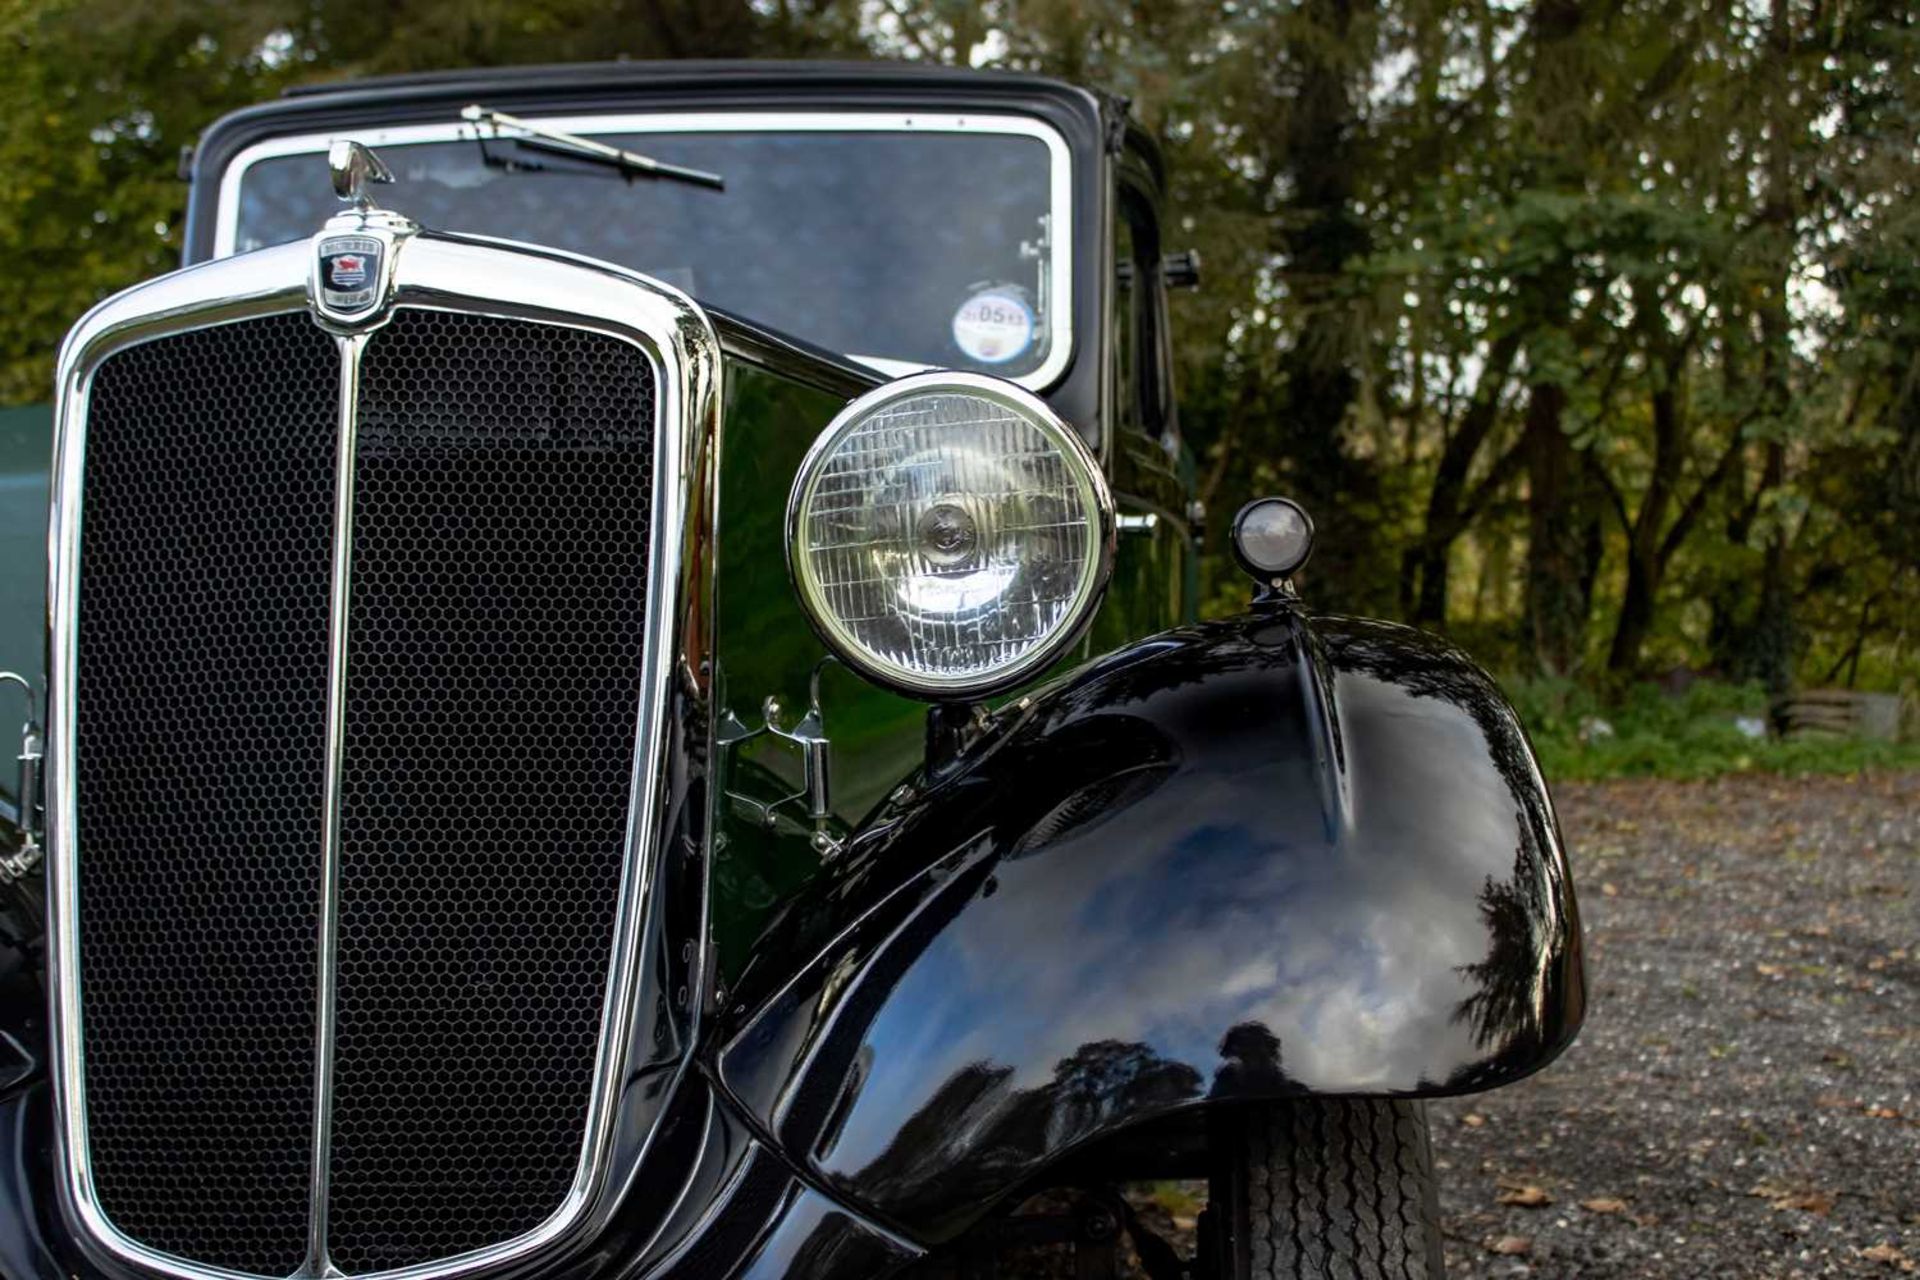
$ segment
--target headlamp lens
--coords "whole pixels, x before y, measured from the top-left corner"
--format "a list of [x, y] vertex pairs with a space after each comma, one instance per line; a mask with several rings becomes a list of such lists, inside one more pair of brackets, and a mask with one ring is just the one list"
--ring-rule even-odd
[[990, 379], [928, 373], [881, 388], [840, 416], [815, 448], [795, 485], [790, 556], [803, 600], [830, 642], [866, 673], [924, 694], [963, 694], [1006, 685], [1049, 659], [1089, 612], [1104, 578], [1109, 501], [1086, 447], [1038, 399]]

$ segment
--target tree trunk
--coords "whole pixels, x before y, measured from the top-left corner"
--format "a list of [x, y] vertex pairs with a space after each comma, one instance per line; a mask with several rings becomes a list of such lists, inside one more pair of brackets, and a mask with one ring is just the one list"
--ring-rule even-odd
[[1503, 335], [1492, 346], [1474, 398], [1442, 452], [1429, 495], [1422, 539], [1406, 554], [1403, 581], [1403, 607], [1415, 625], [1444, 626], [1449, 588], [1451, 547], [1477, 514], [1468, 503], [1467, 481], [1478, 456], [1496, 424], [1501, 390], [1520, 346], [1520, 331], [1516, 328]]
[[[1754, 677], [1761, 681], [1775, 706], [1783, 705], [1792, 692], [1796, 642], [1793, 612], [1793, 594], [1786, 528], [1777, 520], [1769, 537], [1762, 568], [1760, 589], [1750, 645]], [[1769, 488], [1778, 488], [1785, 479], [1785, 446], [1776, 440], [1767, 444], [1763, 483]]]
[[1578, 669], [1584, 644], [1586, 613], [1582, 582], [1585, 572], [1585, 544], [1580, 463], [1562, 424], [1567, 393], [1557, 384], [1541, 383], [1531, 387], [1525, 429], [1525, 446], [1529, 487], [1526, 619], [1534, 667], [1546, 674], [1565, 677]]
[[[1524, 621], [1533, 667], [1543, 673], [1565, 677], [1578, 669], [1584, 647], [1585, 611], [1581, 585], [1584, 564], [1578, 459], [1562, 423], [1568, 398], [1563, 387], [1537, 379], [1529, 388], [1522, 446], [1528, 479], [1528, 538]], [[1570, 195], [1584, 192], [1589, 173], [1573, 158], [1583, 153], [1592, 119], [1551, 88], [1577, 80], [1581, 54], [1578, 42], [1587, 16], [1582, 0], [1536, 0], [1530, 11], [1534, 81], [1541, 96], [1529, 105], [1567, 132], [1540, 155], [1530, 185]], [[1575, 275], [1570, 257], [1558, 257], [1523, 279], [1518, 310], [1539, 333], [1563, 329], [1569, 323]]]
[[1414, 625], [1437, 628], [1444, 628], [1450, 585], [1450, 550], [1458, 534], [1449, 532], [1439, 537], [1425, 539], [1412, 555], [1416, 557], [1415, 570], [1409, 577], [1418, 584], [1418, 592], [1408, 613]]
[[1628, 579], [1608, 659], [1609, 670], [1618, 674], [1631, 674], [1638, 665], [1640, 654], [1653, 622], [1657, 572], [1640, 554], [1630, 554], [1628, 560]]
[[1289, 291], [1303, 319], [1281, 363], [1289, 481], [1320, 526], [1315, 559], [1315, 590], [1322, 604], [1349, 612], [1384, 612], [1394, 604], [1387, 558], [1381, 549], [1375, 477], [1365, 460], [1350, 455], [1341, 434], [1360, 387], [1351, 352], [1325, 335], [1345, 331], [1336, 314], [1348, 305], [1340, 285], [1350, 262], [1370, 249], [1367, 229], [1354, 210], [1355, 180], [1362, 167], [1355, 142], [1364, 134], [1357, 121], [1355, 94], [1371, 60], [1354, 56], [1355, 24], [1368, 0], [1305, 0], [1301, 12], [1306, 27], [1283, 53], [1296, 84], [1274, 168], [1292, 178], [1294, 197], [1280, 213], [1276, 238], [1288, 260]]
[[1726, 678], [1743, 679], [1748, 622], [1752, 614], [1752, 578], [1746, 573], [1738, 571], [1757, 510], [1757, 495], [1748, 494], [1748, 466], [1743, 459], [1728, 479], [1727, 497], [1729, 509], [1724, 526], [1724, 538], [1733, 552], [1735, 571], [1729, 572], [1713, 587], [1707, 645], [1712, 667]]
[[1608, 670], [1619, 675], [1632, 674], [1640, 663], [1643, 646], [1652, 628], [1657, 595], [1667, 558], [1662, 552], [1667, 514], [1674, 498], [1685, 453], [1680, 407], [1680, 363], [1685, 357], [1677, 357], [1651, 395], [1654, 436], [1653, 467], [1641, 504], [1629, 530], [1627, 557], [1627, 584], [1608, 659]]
[[[1763, 489], [1777, 489], [1785, 483], [1787, 458], [1782, 434], [1791, 403], [1791, 339], [1787, 309], [1787, 281], [1794, 253], [1795, 219], [1790, 122], [1786, 117], [1793, 35], [1789, 0], [1772, 0], [1768, 37], [1776, 72], [1775, 88], [1769, 98], [1777, 109], [1769, 130], [1766, 194], [1762, 220], [1771, 230], [1780, 259], [1780, 271], [1761, 307], [1763, 374], [1767, 409], [1773, 421], [1764, 464]], [[1758, 675], [1778, 706], [1791, 694], [1795, 648], [1791, 572], [1786, 527], [1776, 519], [1768, 538], [1754, 631], [1759, 642], [1754, 651]]]

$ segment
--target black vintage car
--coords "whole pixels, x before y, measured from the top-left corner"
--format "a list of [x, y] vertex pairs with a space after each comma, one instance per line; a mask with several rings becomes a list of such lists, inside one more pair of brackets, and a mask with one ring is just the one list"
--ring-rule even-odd
[[[1312, 532], [1299, 508], [1271, 499], [1235, 519], [1249, 602], [1237, 617], [1194, 621], [1196, 508], [1169, 381], [1167, 292], [1196, 268], [1162, 244], [1160, 159], [1121, 101], [1044, 79], [877, 66], [625, 64], [427, 76], [308, 90], [215, 123], [194, 153], [186, 267], [105, 301], [72, 330], [59, 361], [44, 738], [21, 782], [0, 900], [0, 1276], [13, 1280], [828, 1278], [1011, 1274], [1021, 1244], [1073, 1255], [1077, 1276], [1111, 1275], [1128, 1255], [1153, 1279], [1437, 1275], [1439, 1243], [1422, 1099], [1504, 1085], [1551, 1061], [1583, 1016], [1579, 923], [1553, 812], [1522, 730], [1490, 679], [1447, 644], [1396, 625], [1317, 614], [1292, 585]], [[1209, 1181], [1196, 1232], [1175, 1242], [1116, 1187], [1171, 1176]]]

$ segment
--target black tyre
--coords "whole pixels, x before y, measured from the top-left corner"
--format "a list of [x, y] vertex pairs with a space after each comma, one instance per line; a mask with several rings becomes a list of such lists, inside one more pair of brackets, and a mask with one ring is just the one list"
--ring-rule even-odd
[[1213, 1269], [1220, 1280], [1272, 1280], [1331, 1277], [1365, 1280], [1437, 1280], [1443, 1273], [1435, 1184], [1424, 1104], [1404, 1100], [1299, 1100], [1237, 1110], [1222, 1117], [1212, 1144], [1215, 1154], [1210, 1203]]

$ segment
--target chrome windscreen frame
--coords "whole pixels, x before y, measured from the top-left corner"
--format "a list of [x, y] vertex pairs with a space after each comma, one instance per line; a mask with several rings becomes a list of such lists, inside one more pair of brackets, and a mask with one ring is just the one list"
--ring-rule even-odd
[[[48, 831], [50, 1008], [60, 1204], [84, 1249], [108, 1267], [181, 1280], [235, 1280], [244, 1274], [158, 1251], [120, 1232], [100, 1205], [89, 1164], [78, 927], [74, 726], [85, 432], [92, 376], [108, 356], [154, 338], [275, 314], [308, 311], [336, 338], [342, 355], [340, 475], [349, 475], [358, 351], [397, 306], [443, 310], [587, 330], [627, 342], [644, 352], [656, 375], [656, 429], [646, 643], [621, 891], [591, 1097], [576, 1174], [560, 1207], [531, 1232], [455, 1257], [367, 1275], [387, 1280], [428, 1280], [508, 1270], [537, 1253], [566, 1251], [605, 1221], [626, 1181], [620, 1170], [649, 1144], [657, 1117], [618, 1105], [633, 1053], [644, 957], [667, 798], [661, 765], [675, 685], [707, 669], [712, 629], [711, 544], [722, 379], [720, 342], [703, 311], [678, 290], [615, 266], [487, 241], [432, 235], [376, 210], [337, 217], [322, 235], [370, 225], [391, 236], [391, 276], [384, 304], [349, 322], [321, 318], [312, 302], [315, 240], [209, 262], [135, 287], [98, 305], [70, 332], [59, 355], [49, 555], [50, 665], [46, 790]], [[335, 555], [329, 664], [327, 827], [338, 799], [340, 699], [350, 655], [343, 655], [350, 510], [336, 476]], [[316, 1137], [309, 1248], [297, 1280], [341, 1275], [328, 1258], [324, 1238], [329, 1097], [323, 1087], [331, 1053], [330, 1001], [317, 990]], [[330, 987], [332, 889], [324, 888], [320, 986]]]
[[[1037, 116], [993, 111], [966, 113], [843, 109], [826, 111], [654, 111], [528, 115], [537, 124], [585, 137], [626, 134], [755, 132], [956, 133], [1031, 138], [1046, 147], [1049, 159], [1049, 202], [1053, 228], [1049, 280], [1048, 350], [1039, 368], [1007, 379], [1037, 393], [1055, 384], [1075, 358], [1073, 164], [1070, 146], [1057, 128]], [[324, 155], [338, 132], [291, 135], [266, 139], [242, 149], [222, 171], [216, 208], [213, 252], [216, 257], [234, 254], [238, 243], [242, 185], [249, 169], [260, 161], [293, 155]], [[451, 117], [443, 122], [354, 128], [352, 137], [391, 155], [411, 144], [474, 140], [493, 136], [488, 127]], [[924, 370], [930, 366], [867, 355], [851, 356], [891, 377]]]

